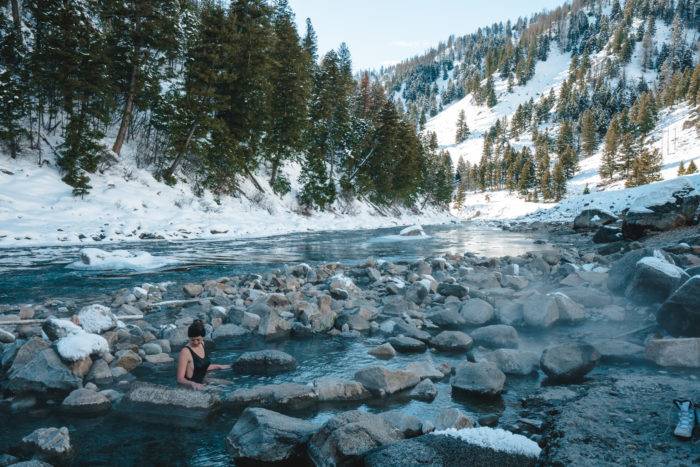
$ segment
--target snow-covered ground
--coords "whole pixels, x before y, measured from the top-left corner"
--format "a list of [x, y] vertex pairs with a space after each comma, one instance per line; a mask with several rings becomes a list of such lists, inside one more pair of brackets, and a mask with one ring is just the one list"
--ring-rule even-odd
[[62, 182], [54, 166], [38, 166], [27, 157], [14, 160], [0, 154], [0, 248], [29, 245], [50, 245], [75, 244], [98, 245], [105, 242], [136, 241], [143, 235], [147, 237], [160, 236], [168, 240], [249, 238], [307, 231], [342, 230], [412, 225], [418, 223], [426, 225], [454, 222], [456, 218], [444, 210], [426, 208], [419, 213], [406, 209], [382, 213], [366, 202], [336, 203], [332, 211], [314, 212], [309, 216], [300, 213], [293, 193], [297, 186], [299, 166], [286, 167], [286, 172], [292, 183], [293, 192], [281, 198], [275, 195], [262, 175], [257, 178], [265, 193], [258, 192], [249, 181], [242, 184], [243, 197], [223, 197], [217, 201], [210, 192], [198, 197], [192, 193], [191, 186], [181, 183], [173, 187], [157, 181], [147, 169], [137, 169], [127, 150], [122, 161], [108, 169], [104, 174], [91, 177], [91, 193], [83, 199], [74, 197], [69, 186]]

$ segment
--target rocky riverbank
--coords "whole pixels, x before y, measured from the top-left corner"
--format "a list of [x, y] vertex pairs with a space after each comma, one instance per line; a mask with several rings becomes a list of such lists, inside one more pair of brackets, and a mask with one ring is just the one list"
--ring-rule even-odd
[[[582, 212], [573, 226], [550, 226], [551, 248], [515, 257], [487, 258], [470, 254], [433, 257], [409, 263], [368, 260], [360, 264], [295, 265], [260, 275], [234, 276], [187, 284], [145, 284], [119, 291], [105, 301], [76, 309], [56, 299], [29, 306], [1, 308], [0, 321], [2, 409], [8, 417], [40, 410], [61, 413], [63, 417], [98, 417], [114, 411], [129, 419], [199, 427], [223, 413], [233, 417], [230, 433], [221, 439], [234, 461], [313, 463], [317, 465], [408, 465], [455, 465], [489, 459], [505, 465], [646, 463], [646, 459], [687, 465], [698, 461], [697, 438], [685, 444], [672, 438], [672, 399], [698, 397], [697, 369], [700, 365], [700, 233], [694, 228], [633, 240], [625, 237], [625, 222], [608, 213]], [[365, 340], [374, 344], [367, 350], [374, 362], [339, 377], [320, 377], [307, 381], [269, 384], [268, 376], [292, 371], [300, 365], [293, 356], [273, 348], [246, 352], [232, 361], [234, 374], [260, 378], [260, 384], [238, 388], [214, 383], [203, 393], [142, 381], [143, 368], [174, 368], [174, 357], [187, 340], [186, 329], [194, 319], [204, 319], [208, 331], [206, 345], [209, 351], [233, 342], [270, 343], [311, 338]], [[71, 445], [69, 430], [56, 426], [16, 435], [0, 465], [31, 458], [58, 464], [71, 464], [86, 454]], [[431, 417], [420, 418], [400, 410], [411, 399], [428, 403], [447, 390], [456, 407], [436, 409]], [[334, 416], [320, 424], [303, 416], [319, 407], [332, 407]], [[394, 410], [370, 414], [364, 408], [389, 400]], [[496, 407], [488, 414], [475, 418], [472, 406]], [[400, 354], [411, 361], [400, 367], [388, 364]], [[607, 237], [613, 241], [600, 244], [601, 231], [620, 228]], [[457, 358], [455, 364], [436, 361], [445, 353]]]

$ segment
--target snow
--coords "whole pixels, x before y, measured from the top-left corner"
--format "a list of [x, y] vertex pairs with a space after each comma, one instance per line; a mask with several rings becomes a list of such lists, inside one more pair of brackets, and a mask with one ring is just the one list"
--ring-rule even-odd
[[422, 226], [418, 224], [403, 228], [398, 234], [381, 236], [371, 239], [366, 243], [374, 243], [397, 242], [404, 241], [423, 240], [431, 237], [425, 233]]
[[101, 333], [114, 328], [116, 325], [116, 319], [109, 308], [103, 305], [97, 304], [93, 304], [82, 308], [78, 314], [79, 322], [83, 329], [89, 333]]
[[149, 252], [142, 251], [130, 251], [122, 250], [106, 251], [95, 248], [85, 248], [80, 251], [81, 260], [69, 264], [65, 267], [72, 269], [85, 270], [148, 270], [157, 269], [179, 262], [173, 258], [152, 256]]
[[655, 269], [663, 273], [668, 276], [679, 279], [683, 276], [684, 271], [678, 267], [666, 261], [655, 256], [651, 256], [649, 257], [645, 257], [639, 260], [636, 264], [637, 266], [644, 265]]
[[66, 336], [58, 340], [56, 346], [58, 352], [62, 359], [74, 362], [80, 360], [93, 354], [103, 354], [109, 352], [109, 345], [105, 338], [99, 335], [85, 332], [81, 330], [81, 332]]
[[64, 319], [60, 319], [52, 316], [47, 319], [47, 323], [48, 322], [57, 328], [63, 329], [67, 334], [74, 334], [84, 332], [82, 328], [71, 321]]
[[399, 235], [404, 236], [426, 235], [425, 234], [422, 226], [417, 224], [417, 225], [410, 226], [403, 229], [399, 232]]
[[473, 428], [456, 429], [452, 428], [432, 432], [433, 435], [446, 435], [458, 438], [468, 443], [502, 452], [524, 455], [533, 458], [539, 458], [542, 449], [533, 441], [524, 436], [520, 435], [499, 428], [481, 427]]

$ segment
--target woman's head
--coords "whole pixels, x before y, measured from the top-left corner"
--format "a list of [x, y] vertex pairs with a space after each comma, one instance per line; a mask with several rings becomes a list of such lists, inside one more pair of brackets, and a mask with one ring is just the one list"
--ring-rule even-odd
[[195, 319], [188, 329], [188, 336], [191, 344], [196, 345], [202, 345], [205, 335], [205, 330], [204, 323], [201, 321], [203, 320]]

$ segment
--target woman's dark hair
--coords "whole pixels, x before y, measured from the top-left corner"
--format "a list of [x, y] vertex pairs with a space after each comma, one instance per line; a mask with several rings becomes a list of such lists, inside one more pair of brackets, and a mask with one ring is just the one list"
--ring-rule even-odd
[[200, 337], [204, 337], [206, 332], [203, 321], [199, 319], [195, 319], [188, 329], [188, 338]]

